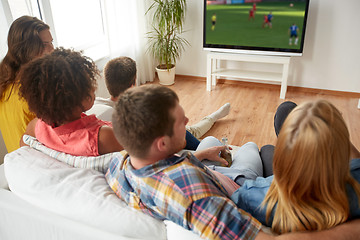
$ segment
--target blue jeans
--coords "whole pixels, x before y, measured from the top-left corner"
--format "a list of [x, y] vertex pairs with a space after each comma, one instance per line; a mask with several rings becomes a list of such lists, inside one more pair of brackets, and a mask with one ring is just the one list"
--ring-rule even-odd
[[[260, 158], [258, 146], [252, 142], [248, 142], [242, 146], [235, 152], [232, 154], [233, 158], [233, 162], [230, 167], [226, 167], [218, 166], [217, 162], [205, 160], [201, 161], [210, 168], [223, 174], [231, 179], [241, 186], [246, 179], [254, 179], [255, 181], [256, 177], [263, 176], [263, 168], [261, 158]], [[221, 146], [223, 145], [219, 140], [211, 136], [209, 136], [202, 140], [197, 150], [202, 150], [214, 146]]]
[[185, 149], [188, 150], [193, 150], [195, 151], [200, 143], [201, 142], [190, 133], [191, 132], [186, 131], [186, 144]]

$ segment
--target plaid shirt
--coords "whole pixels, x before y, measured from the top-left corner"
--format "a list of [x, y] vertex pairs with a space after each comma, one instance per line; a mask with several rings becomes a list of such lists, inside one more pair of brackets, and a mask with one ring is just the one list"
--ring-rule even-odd
[[249, 214], [242, 210], [237, 208], [235, 204], [230, 200], [226, 191], [221, 185], [216, 177], [210, 172], [208, 168], [204, 165], [191, 154], [173, 157], [159, 161], [151, 165], [135, 170], [130, 163], [130, 158], [125, 151], [121, 151], [121, 155], [116, 156], [111, 162], [108, 170], [106, 176], [108, 183], [115, 193], [130, 206], [154, 217], [161, 220], [170, 220], [185, 228], [199, 234], [202, 238], [211, 239], [254, 239], [262, 225]]

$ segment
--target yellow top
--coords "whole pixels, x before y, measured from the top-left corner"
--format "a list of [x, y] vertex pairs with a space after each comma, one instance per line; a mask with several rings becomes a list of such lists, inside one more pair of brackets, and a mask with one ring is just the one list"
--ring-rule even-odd
[[5, 92], [3, 99], [0, 100], [0, 129], [8, 152], [14, 151], [20, 147], [19, 144], [21, 138], [25, 131], [28, 124], [31, 120], [35, 118], [35, 114], [30, 111], [27, 103], [24, 99], [20, 98], [18, 94], [19, 90], [19, 85], [15, 84], [11, 92], [12, 85], [8, 86]]
[[216, 20], [216, 15], [212, 15], [212, 18], [211, 18], [214, 23]]

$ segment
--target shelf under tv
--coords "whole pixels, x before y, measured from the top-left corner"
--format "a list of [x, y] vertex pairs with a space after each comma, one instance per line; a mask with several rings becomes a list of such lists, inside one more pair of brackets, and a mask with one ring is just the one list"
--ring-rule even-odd
[[[216, 86], [217, 79], [222, 77], [229, 78], [238, 78], [252, 80], [258, 80], [264, 82], [280, 82], [281, 84], [280, 98], [284, 99], [286, 94], [287, 86], [288, 71], [289, 67], [290, 57], [278, 56], [249, 55], [242, 54], [209, 52], [207, 56], [207, 91], [211, 91], [212, 87]], [[240, 69], [232, 69], [220, 68], [220, 60], [233, 61], [237, 61], [254, 62], [261, 63], [282, 64], [282, 72], [251, 71]]]

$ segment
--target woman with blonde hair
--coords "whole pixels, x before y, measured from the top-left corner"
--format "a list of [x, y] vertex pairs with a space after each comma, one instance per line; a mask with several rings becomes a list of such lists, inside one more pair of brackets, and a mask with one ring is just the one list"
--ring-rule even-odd
[[8, 50], [6, 55], [0, 63], [0, 112], [1, 116], [0, 121], [0, 128], [8, 153], [20, 147], [20, 139], [24, 132], [28, 124], [36, 116], [28, 108], [26, 101], [18, 96], [18, 91], [20, 86], [19, 81], [19, 73], [24, 65], [30, 61], [54, 50], [52, 42], [53, 40], [48, 25], [35, 17], [27, 16], [22, 16], [15, 20], [10, 27], [8, 34]]
[[[273, 231], [277, 233], [310, 230], [321, 230], [330, 228], [351, 219], [360, 217], [359, 199], [360, 193], [360, 162], [359, 153], [351, 144], [348, 130], [339, 110], [326, 100], [319, 100], [305, 103], [294, 108], [287, 117], [279, 133], [273, 159], [273, 169], [274, 175], [266, 178], [259, 177], [255, 180], [247, 180], [244, 185], [233, 194], [232, 198], [239, 207], [249, 212], [264, 224], [272, 227]], [[359, 159], [354, 159], [350, 162], [352, 151]]]

